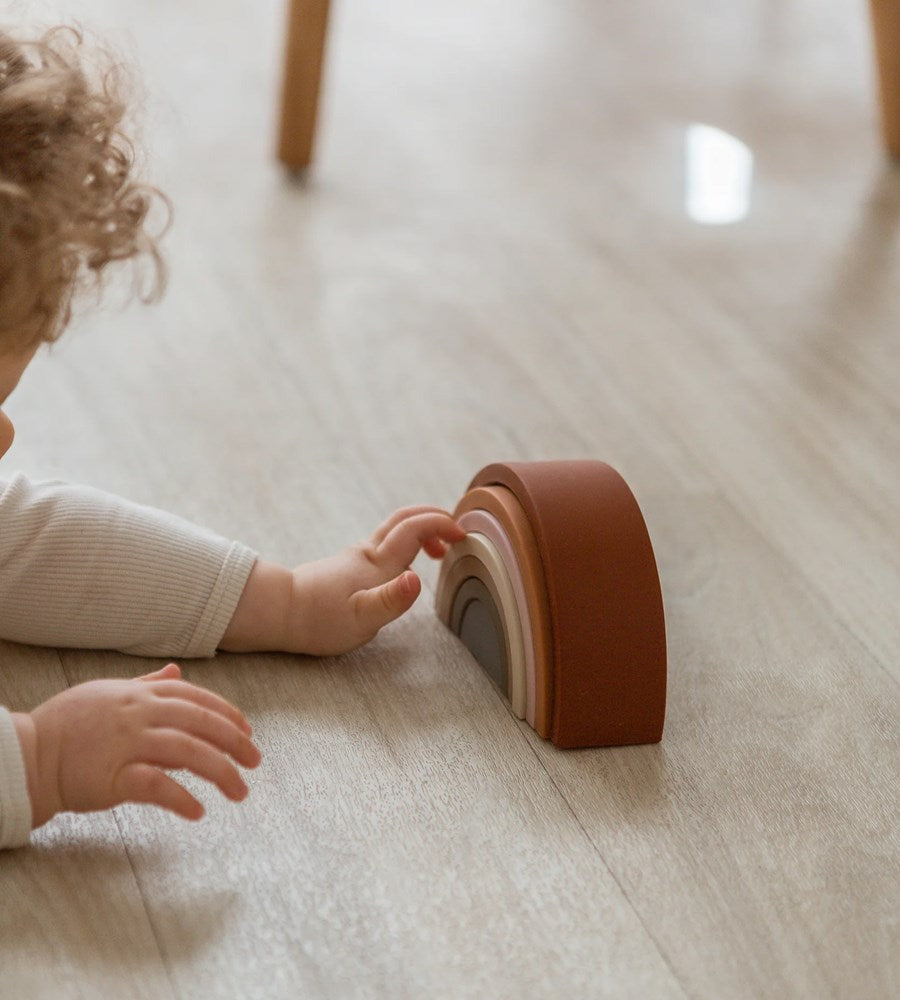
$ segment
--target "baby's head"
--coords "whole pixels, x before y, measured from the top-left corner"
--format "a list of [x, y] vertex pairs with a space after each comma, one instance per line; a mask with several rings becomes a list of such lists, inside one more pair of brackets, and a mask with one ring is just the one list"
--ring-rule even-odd
[[164, 270], [154, 239], [144, 230], [147, 213], [158, 191], [137, 182], [133, 176], [134, 147], [120, 128], [126, 109], [118, 90], [120, 74], [115, 64], [104, 56], [102, 68], [96, 55], [85, 57], [80, 33], [70, 28], [56, 28], [37, 40], [21, 40], [0, 28], [0, 356], [30, 356], [41, 343], [57, 340], [70, 320], [74, 296], [98, 282], [110, 262], [149, 259], [153, 272], [151, 286], [142, 296], [147, 301], [162, 291]]

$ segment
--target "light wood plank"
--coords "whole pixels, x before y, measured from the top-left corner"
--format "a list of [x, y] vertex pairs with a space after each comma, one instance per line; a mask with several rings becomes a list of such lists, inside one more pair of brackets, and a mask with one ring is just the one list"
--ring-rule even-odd
[[[198, 827], [138, 806], [120, 810], [125, 839], [176, 988], [187, 994], [242, 996], [510, 997], [554, 992], [562, 982], [583, 996], [681, 996], [685, 994], [599, 856], [522, 737], [505, 703], [472, 659], [424, 604], [363, 651], [328, 661], [280, 656], [229, 656], [187, 665], [186, 675], [242, 705], [264, 750], [264, 765], [251, 779], [252, 795], [240, 809], [222, 802], [188, 776], [187, 785], [209, 805], [208, 817]], [[121, 657], [67, 653], [67, 667], [78, 679], [129, 672]]]
[[659, 532], [657, 550], [667, 587], [667, 616], [671, 662], [668, 719], [660, 747], [562, 755], [521, 727], [690, 995], [748, 997], [891, 996], [900, 973], [896, 917], [900, 886], [897, 778], [900, 768], [897, 686], [838, 622], [807, 584], [729, 504], [716, 497], [666, 495], [647, 500]]
[[[896, 543], [900, 512], [897, 456], [900, 452], [900, 355], [895, 331], [897, 278], [884, 260], [895, 240], [900, 178], [881, 177], [876, 187], [877, 201], [890, 215], [868, 208], [869, 188], [851, 194], [859, 212], [848, 247], [839, 246], [838, 262], [818, 257], [818, 272], [810, 275], [804, 262], [795, 266], [807, 304], [792, 294], [788, 305], [766, 302], [765, 288], [779, 289], [780, 264], [750, 250], [719, 277], [721, 238], [697, 239], [695, 248], [673, 260], [663, 255], [650, 258], [637, 242], [624, 238], [614, 261], [567, 254], [555, 236], [519, 259], [569, 320], [558, 322], [559, 336], [584, 365], [594, 364], [605, 388], [627, 393], [658, 428], [658, 440], [735, 498], [744, 512], [805, 573], [839, 617], [894, 676], [899, 678], [900, 624], [886, 593], [895, 592], [900, 575], [900, 548]], [[585, 421], [603, 418], [604, 403], [585, 387], [576, 400]], [[609, 221], [592, 212], [584, 228], [608, 226]], [[871, 260], [873, 267], [846, 266], [858, 253]], [[799, 254], [806, 235], [796, 232], [792, 253]], [[603, 337], [596, 336], [598, 315], [607, 323]], [[709, 291], [698, 280], [702, 273], [713, 277]], [[629, 349], [645, 360], [635, 364]]]

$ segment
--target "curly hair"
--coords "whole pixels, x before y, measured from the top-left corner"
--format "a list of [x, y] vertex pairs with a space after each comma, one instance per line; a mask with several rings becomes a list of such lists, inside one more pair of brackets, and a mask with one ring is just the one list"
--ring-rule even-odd
[[129, 260], [135, 265], [148, 260], [153, 267], [149, 289], [140, 292], [141, 270], [135, 267], [134, 288], [145, 302], [161, 296], [165, 282], [165, 269], [155, 238], [146, 233], [145, 222], [153, 200], [158, 197], [172, 213], [169, 202], [162, 192], [133, 180], [134, 147], [120, 127], [126, 111], [121, 95], [122, 68], [108, 56], [90, 61], [82, 59], [82, 35], [77, 29], [57, 26], [35, 40], [19, 40], [0, 29], [0, 354], [55, 341], [68, 325], [77, 293], [100, 285], [103, 271], [111, 262]]

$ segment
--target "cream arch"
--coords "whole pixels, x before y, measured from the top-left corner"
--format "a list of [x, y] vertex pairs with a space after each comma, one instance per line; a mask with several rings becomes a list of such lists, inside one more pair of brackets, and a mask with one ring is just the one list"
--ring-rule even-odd
[[437, 612], [440, 619], [449, 626], [455, 593], [468, 577], [479, 578], [493, 598], [503, 624], [509, 674], [509, 686], [508, 697], [514, 713], [519, 718], [525, 718], [526, 698], [525, 655], [521, 622], [515, 594], [509, 573], [495, 544], [482, 533], [471, 530], [466, 538], [453, 546], [444, 558], [437, 590]]

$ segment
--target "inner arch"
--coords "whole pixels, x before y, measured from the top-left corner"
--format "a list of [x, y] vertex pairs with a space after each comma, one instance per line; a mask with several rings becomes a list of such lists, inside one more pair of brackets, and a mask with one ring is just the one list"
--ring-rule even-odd
[[510, 698], [508, 657], [503, 628], [499, 612], [489, 592], [481, 580], [470, 576], [462, 584], [455, 595], [450, 616], [450, 626], [506, 698]]

